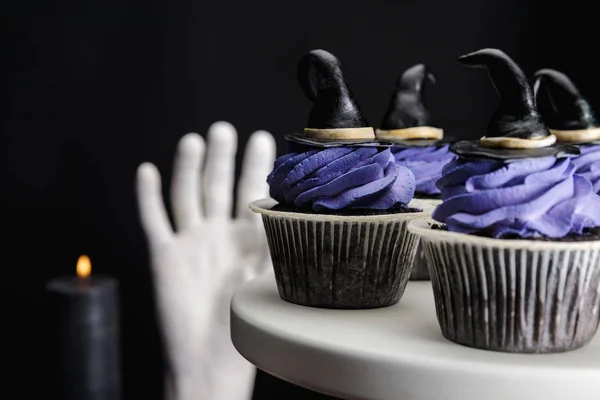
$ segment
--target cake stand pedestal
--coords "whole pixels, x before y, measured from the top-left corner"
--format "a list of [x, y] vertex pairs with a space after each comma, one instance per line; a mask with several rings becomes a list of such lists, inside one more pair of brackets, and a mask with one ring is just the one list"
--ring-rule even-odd
[[410, 282], [400, 303], [391, 307], [368, 310], [329, 310], [299, 306], [280, 300], [273, 275], [269, 273], [245, 284], [233, 297], [231, 305], [231, 331], [233, 344], [242, 355], [261, 370], [297, 385], [319, 392], [347, 399], [394, 400], [579, 400], [600, 399], [600, 334], [586, 347], [568, 353], [537, 355], [508, 354], [474, 349], [455, 344], [443, 338], [436, 320], [431, 282]]

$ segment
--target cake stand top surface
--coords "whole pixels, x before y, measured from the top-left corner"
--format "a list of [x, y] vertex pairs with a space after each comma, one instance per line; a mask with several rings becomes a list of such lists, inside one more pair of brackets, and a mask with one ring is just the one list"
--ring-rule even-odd
[[432, 288], [430, 282], [409, 282], [403, 297], [397, 305], [385, 308], [366, 310], [326, 310], [295, 305], [281, 300], [278, 294], [273, 274], [269, 273], [244, 284], [233, 297], [231, 305], [231, 331], [233, 344], [241, 354], [260, 369], [295, 384], [323, 393], [348, 399], [391, 400], [521, 400], [579, 400], [600, 399], [600, 333], [589, 345], [568, 353], [535, 355], [501, 353], [474, 349], [455, 344], [443, 338], [435, 316]]

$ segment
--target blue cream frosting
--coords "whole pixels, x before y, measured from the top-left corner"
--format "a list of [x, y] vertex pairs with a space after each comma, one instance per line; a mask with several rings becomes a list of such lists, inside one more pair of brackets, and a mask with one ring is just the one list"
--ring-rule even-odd
[[516, 236], [526, 238], [541, 236], [552, 238], [560, 238], [572, 233], [581, 234], [584, 229], [600, 226], [600, 197], [595, 192], [589, 180], [575, 173], [576, 167], [569, 158], [544, 157], [535, 159], [524, 159], [506, 163], [494, 160], [455, 160], [444, 167], [443, 176], [437, 183], [443, 202], [434, 210], [433, 219], [446, 224], [450, 231], [466, 233], [481, 233], [496, 238]]
[[596, 193], [600, 193], [600, 145], [580, 145], [581, 156], [571, 159], [576, 168], [576, 173], [581, 175], [588, 179], [593, 184], [593, 189]]
[[421, 194], [426, 195], [436, 195], [441, 192], [436, 186], [436, 182], [442, 175], [443, 166], [456, 159], [456, 155], [449, 151], [449, 144], [424, 147], [395, 147], [391, 149], [398, 164], [408, 168], [412, 171], [415, 177], [416, 184], [415, 195]]
[[281, 204], [312, 210], [316, 212], [330, 210], [357, 209], [385, 210], [408, 204], [414, 196], [415, 188], [415, 177], [409, 169], [396, 163], [390, 148], [340, 146], [342, 147], [318, 148], [306, 147], [286, 154], [275, 161], [273, 170], [267, 179], [270, 189], [270, 196]]

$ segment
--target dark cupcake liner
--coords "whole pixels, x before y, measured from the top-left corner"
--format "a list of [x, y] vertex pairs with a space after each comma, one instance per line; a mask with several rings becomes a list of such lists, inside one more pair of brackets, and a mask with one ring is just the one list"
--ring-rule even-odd
[[[417, 252], [409, 280], [414, 281], [425, 281], [430, 280], [430, 275], [428, 262], [422, 245], [419, 244]], [[411, 205], [415, 203], [414, 207], [420, 207], [426, 214], [431, 215], [436, 206], [443, 201], [439, 199], [415, 199]]]
[[434, 221], [422, 219], [411, 223], [408, 230], [419, 235], [430, 267], [437, 317], [442, 333], [447, 339], [460, 344], [481, 349], [520, 353], [547, 353], [569, 351], [583, 346], [592, 340], [598, 328], [600, 299], [600, 241], [588, 242], [551, 242], [537, 243], [521, 240], [517, 241], [484, 238], [433, 229], [429, 227]]
[[414, 281], [425, 281], [430, 280], [430, 275], [429, 268], [425, 253], [422, 244], [419, 244], [410, 276], [409, 280]]
[[407, 283], [416, 253], [419, 238], [407, 231], [407, 222], [423, 213], [411, 213], [370, 216], [336, 216], [272, 211], [259, 202], [253, 203], [253, 210], [262, 214], [279, 293], [282, 299], [295, 304], [323, 308], [348, 309], [363, 309], [389, 306], [397, 303], [401, 298]]

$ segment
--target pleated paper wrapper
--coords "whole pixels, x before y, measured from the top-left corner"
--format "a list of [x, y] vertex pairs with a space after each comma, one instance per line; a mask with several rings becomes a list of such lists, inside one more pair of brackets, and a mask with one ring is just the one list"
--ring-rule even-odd
[[274, 211], [270, 209], [277, 203], [269, 198], [251, 203], [251, 208], [262, 215], [280, 297], [288, 302], [313, 307], [343, 309], [362, 309], [389, 306], [397, 303], [401, 298], [409, 278], [418, 245], [418, 236], [407, 232], [407, 222], [413, 219], [427, 216], [422, 212], [369, 216], [342, 216]]
[[[430, 280], [429, 266], [426, 258], [424, 250], [421, 244], [419, 244], [415, 258], [411, 274], [409, 280], [420, 281]], [[433, 212], [436, 206], [442, 202], [441, 200], [433, 199], [414, 199], [412, 203], [420, 208], [427, 214], [430, 216]]]
[[431, 228], [440, 224], [430, 219], [422, 219], [410, 223], [409, 231], [420, 236], [430, 268], [437, 317], [443, 336], [454, 342], [475, 348], [518, 353], [549, 353], [573, 350], [588, 344], [597, 332], [599, 320], [598, 311], [600, 304], [600, 241], [572, 242], [551, 242], [491, 239]]

